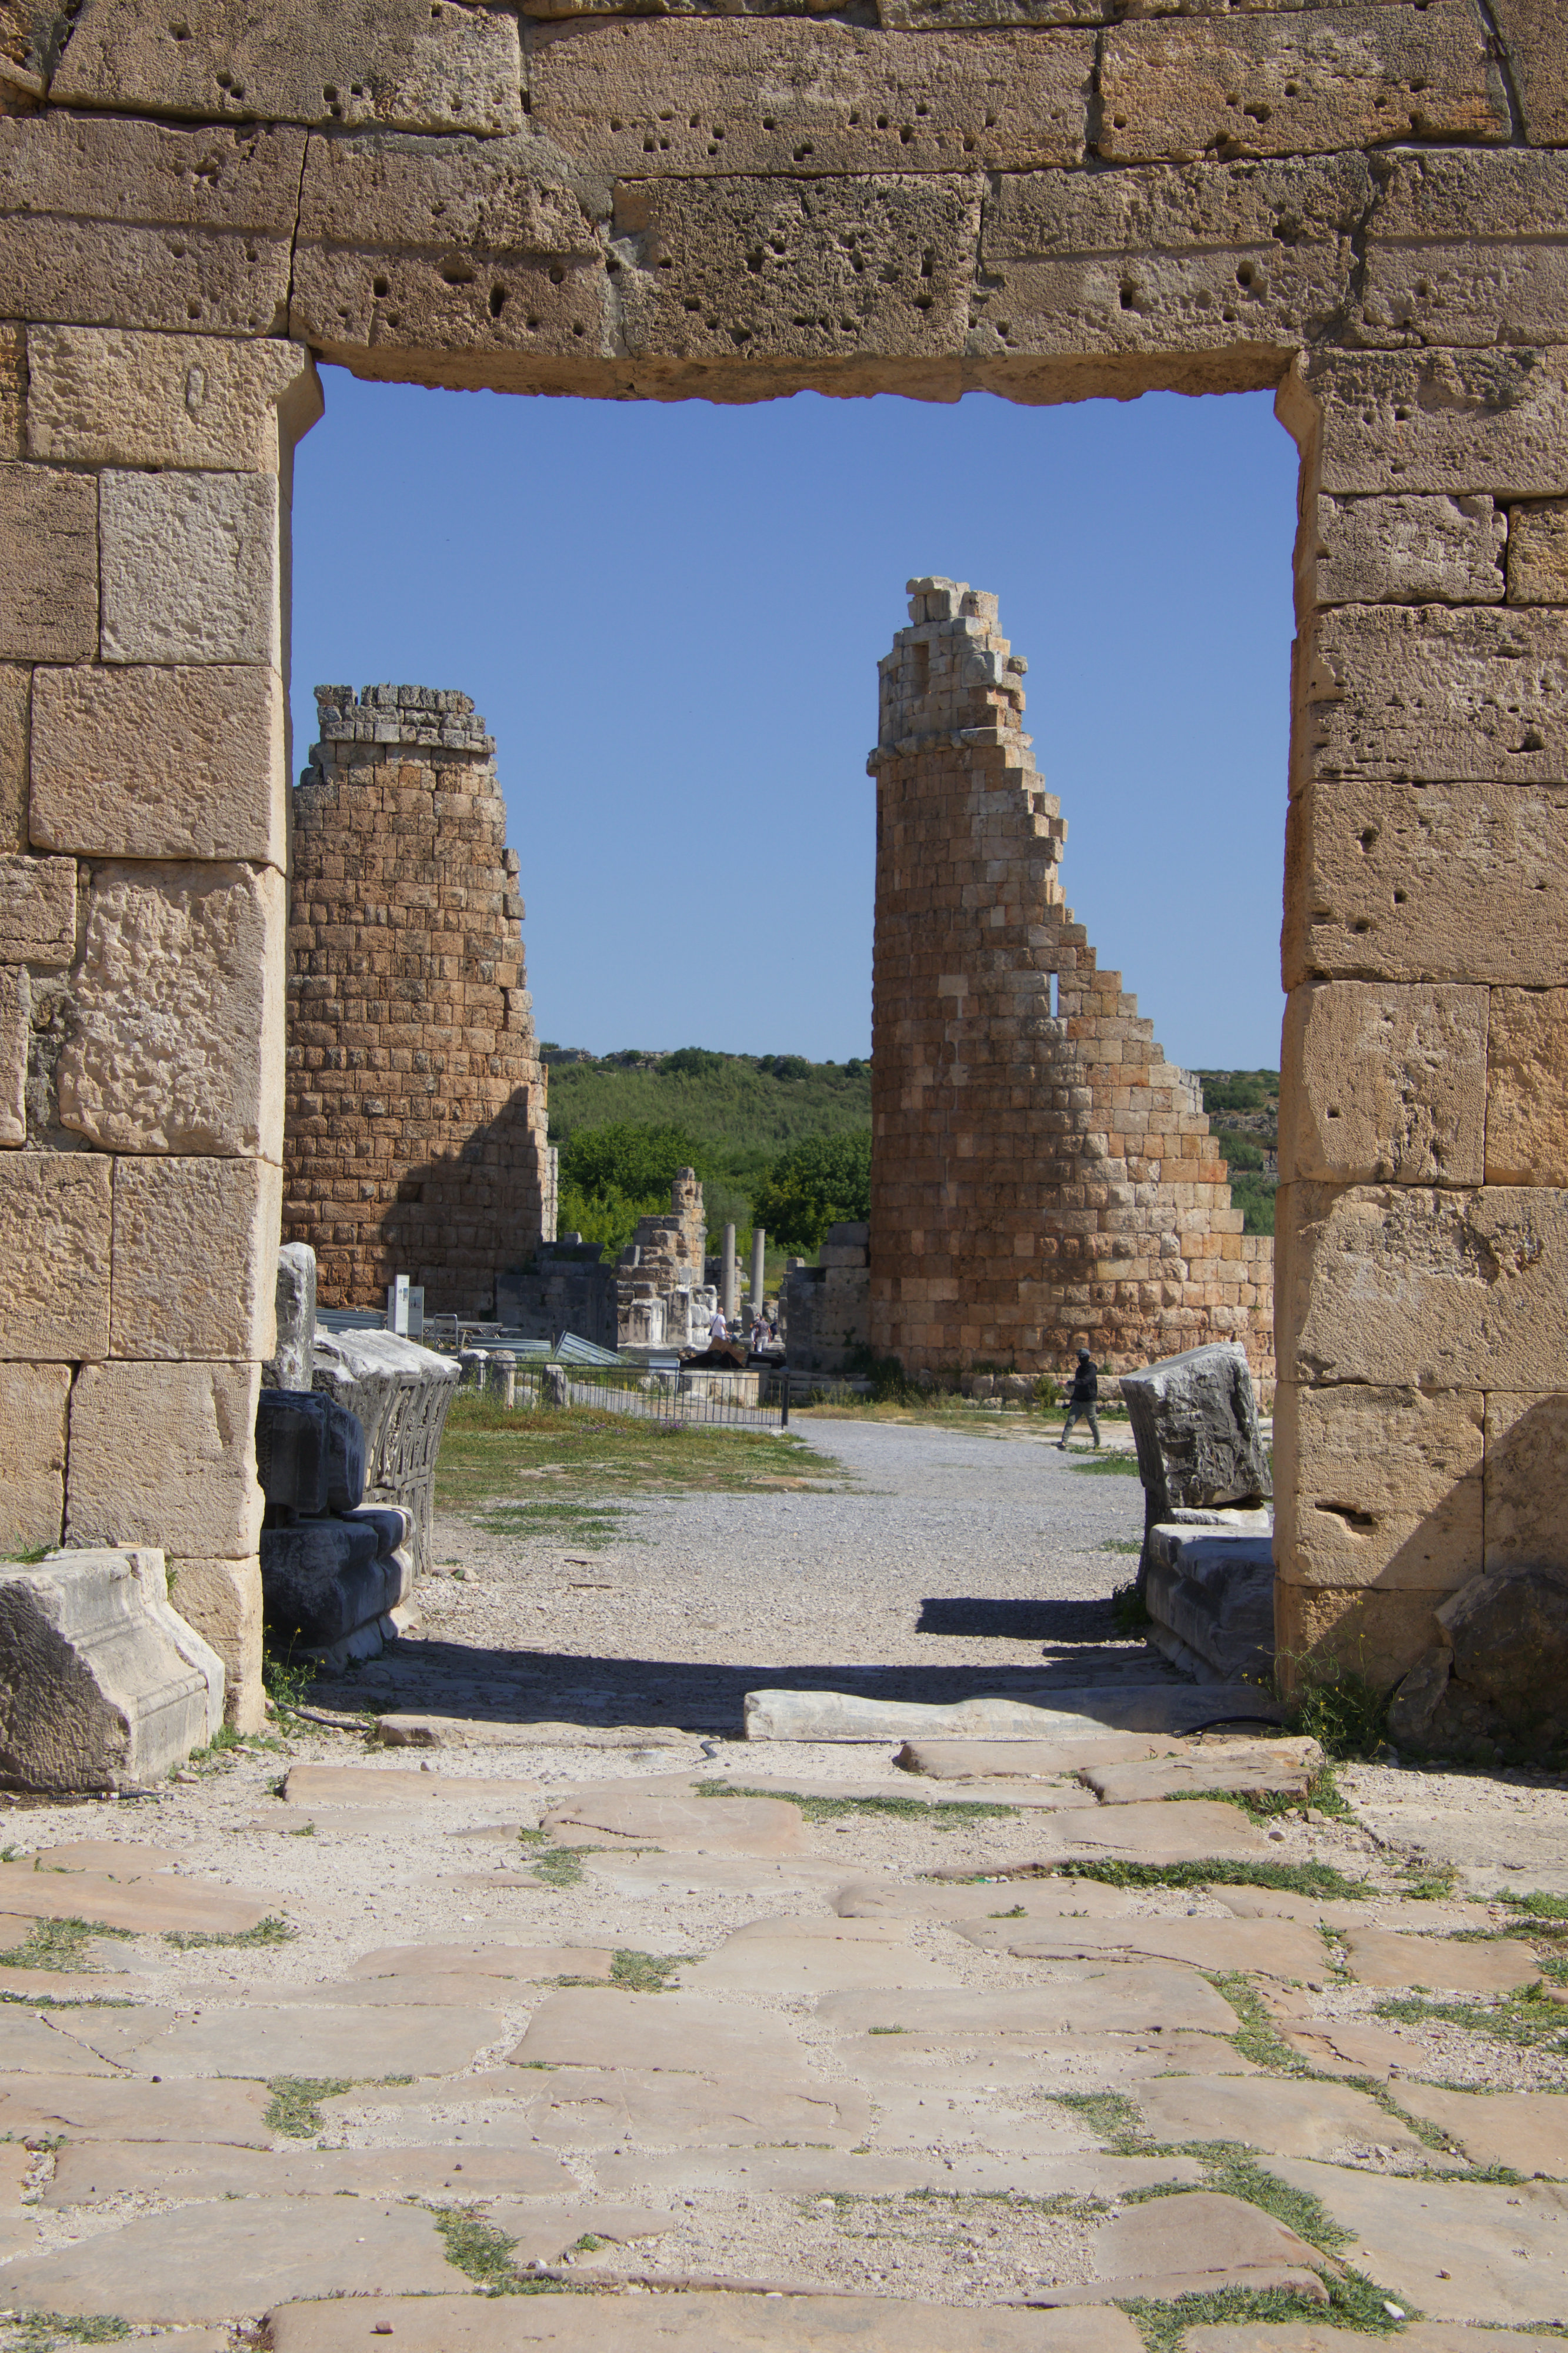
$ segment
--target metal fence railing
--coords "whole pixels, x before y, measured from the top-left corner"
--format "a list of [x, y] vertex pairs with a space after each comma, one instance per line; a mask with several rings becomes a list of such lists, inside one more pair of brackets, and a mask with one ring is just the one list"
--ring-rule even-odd
[[657, 1367], [637, 1364], [615, 1366], [521, 1361], [515, 1368], [515, 1402], [520, 1409], [570, 1405], [679, 1424], [775, 1430], [787, 1426], [789, 1407], [788, 1378], [782, 1366], [760, 1366], [731, 1371], [704, 1368]]

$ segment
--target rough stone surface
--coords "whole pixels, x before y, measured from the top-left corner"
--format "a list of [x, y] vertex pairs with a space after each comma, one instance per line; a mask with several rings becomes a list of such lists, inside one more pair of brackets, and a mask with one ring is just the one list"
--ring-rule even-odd
[[0, 1773], [11, 1785], [56, 1792], [112, 1788], [154, 1782], [214, 1736], [223, 1722], [224, 1674], [220, 1660], [168, 1604], [163, 1556], [152, 1550], [57, 1553], [35, 1567], [7, 1567], [0, 1574]]
[[0, 1146], [19, 1146], [26, 1141], [26, 1084], [31, 1040], [31, 991], [27, 971], [22, 967], [0, 968]]
[[117, 663], [256, 663], [282, 669], [277, 480], [269, 474], [179, 472], [147, 473], [110, 470], [101, 477], [100, 505], [102, 582], [102, 645], [105, 660]]
[[1518, 504], [1508, 511], [1507, 596], [1510, 604], [1557, 606], [1568, 601], [1568, 501], [1544, 500]]
[[1561, 1186], [1568, 1176], [1568, 990], [1492, 989], [1490, 995], [1487, 1062], [1486, 1180], [1489, 1184]]
[[160, 1544], [174, 1557], [246, 1559], [255, 1555], [264, 1498], [254, 1476], [254, 1426], [260, 1377], [255, 1364], [120, 1363], [90, 1365], [79, 1374], [71, 1395], [66, 1535], [69, 1544]]
[[1568, 2280], [1562, 2247], [1561, 2195], [1552, 2187], [1525, 2185], [1521, 2189], [1394, 2179], [1287, 2158], [1277, 2168], [1295, 2186], [1321, 2197], [1336, 2221], [1356, 2235], [1342, 2257], [1377, 2280], [1392, 2296], [1422, 2309], [1429, 2318], [1527, 2325], [1562, 2307]]
[[[697, 2292], [675, 2301], [651, 2298], [616, 2306], [615, 2334], [629, 2353], [668, 2348], [675, 2353], [815, 2353], [853, 2347], [860, 2353], [949, 2353], [952, 2323], [928, 2306], [892, 2298], [858, 2299], [795, 2294], [771, 2295]], [[573, 2353], [595, 2353], [604, 2341], [605, 2314], [593, 2299], [532, 2298], [499, 2305], [473, 2297], [458, 2304], [387, 2300], [383, 2306], [401, 2345], [417, 2353], [507, 2353], [537, 2341]], [[1141, 2339], [1127, 2316], [1108, 2306], [1081, 2313], [1048, 2314], [983, 2307], [964, 2314], [964, 2343], [973, 2353], [1137, 2353]], [[300, 2303], [278, 2306], [269, 2316], [277, 2353], [362, 2353], [363, 2314], [344, 2304]], [[564, 2307], [540, 2316], [541, 2303]]]
[[31, 670], [21, 665], [0, 664], [0, 853], [22, 852], [30, 846], [27, 818], [28, 794], [28, 748]]
[[745, 1734], [749, 1740], [873, 1741], [943, 1739], [1014, 1741], [1121, 1731], [1174, 1735], [1213, 1719], [1226, 1701], [1254, 1708], [1259, 1704], [1256, 1692], [1129, 1687], [1080, 1687], [964, 1700], [944, 1707], [821, 1691], [748, 1692], [745, 1700]]
[[1416, 2135], [1392, 2119], [1366, 2094], [1340, 2085], [1295, 2083], [1260, 2076], [1241, 2083], [1231, 2077], [1176, 2077], [1140, 2084], [1134, 2095], [1149, 2129], [1161, 2141], [1226, 2139], [1271, 2153], [1306, 2158], [1330, 2158], [1343, 2150], [1389, 2149], [1417, 2159], [1424, 2148]]
[[410, 132], [498, 133], [521, 131], [522, 72], [516, 22], [509, 16], [467, 5], [428, 6], [424, 0], [332, 0], [303, 24], [264, 21], [216, 7], [200, 13], [177, 46], [130, 0], [90, 0], [74, 25], [51, 88], [55, 103], [119, 111], [290, 121], [348, 128], [370, 124]]
[[1505, 42], [1528, 138], [1533, 145], [1547, 147], [1568, 145], [1568, 32], [1552, 0], [1494, 0], [1492, 14]]
[[1503, 550], [1508, 544], [1510, 601], [1521, 601], [1512, 587], [1515, 523], [1491, 499], [1479, 496], [1420, 496], [1349, 500], [1318, 497], [1315, 535], [1303, 531], [1297, 561], [1311, 565], [1301, 584], [1313, 604], [1501, 601], [1504, 593]]
[[279, 872], [234, 864], [108, 863], [94, 868], [79, 963], [72, 982], [77, 1020], [59, 1063], [60, 1121], [102, 1148], [125, 1151], [279, 1156], [281, 1149], [284, 884]]
[[1289, 1382], [1276, 1393], [1274, 1430], [1278, 1540], [1297, 1580], [1326, 1586], [1405, 1588], [1435, 1592], [1449, 1591], [1473, 1575], [1481, 1556], [1485, 1399], [1479, 1390], [1352, 1384], [1314, 1388]]
[[1546, 497], [1561, 493], [1563, 459], [1568, 448], [1568, 381], [1560, 364], [1543, 354], [1506, 351], [1347, 352], [1324, 348], [1304, 359], [1281, 387], [1276, 409], [1320, 466], [1321, 492], [1340, 497], [1382, 493]]
[[1272, 16], [1210, 16], [1117, 26], [1107, 35], [1101, 58], [1102, 157], [1127, 163], [1179, 156], [1305, 153], [1373, 144], [1391, 138], [1503, 140], [1510, 128], [1506, 93], [1479, 13], [1460, 0], [1418, 14], [1371, 5]]
[[[1353, 606], [1325, 609], [1318, 615], [1300, 675], [1306, 704], [1294, 762], [1299, 781], [1505, 781], [1510, 785], [1558, 783], [1568, 739], [1562, 703], [1568, 666], [1560, 627], [1549, 614], [1492, 607]], [[1496, 692], [1498, 665], [1507, 664], [1508, 699]]]
[[1280, 1114], [1279, 1156], [1281, 1179], [1313, 1178], [1328, 1182], [1473, 1185], [1484, 1180], [1489, 1105], [1489, 991], [1455, 986], [1417, 988], [1342, 981], [1310, 985], [1293, 991], [1287, 1008], [1287, 1056], [1299, 1075]]
[[77, 923], [77, 871], [70, 859], [0, 855], [0, 961], [58, 967], [69, 963], [75, 951]]
[[279, 1248], [275, 1292], [277, 1338], [275, 1356], [264, 1366], [264, 1387], [289, 1392], [308, 1392], [313, 1388], [316, 1328], [317, 1271], [314, 1252], [307, 1244], [287, 1243]]
[[264, 1730], [267, 1715], [262, 1680], [263, 1633], [262, 1594], [258, 1566], [254, 1559], [182, 1558], [167, 1563], [172, 1592], [180, 1614], [222, 1660], [225, 1676], [225, 1719], [237, 1733], [247, 1734]]
[[76, 465], [277, 472], [294, 442], [322, 413], [321, 392], [310, 354], [302, 346], [270, 340], [248, 344], [204, 335], [150, 334], [70, 327], [32, 327], [28, 332], [27, 454], [37, 460]]
[[69, 1366], [57, 1363], [4, 1363], [0, 1365], [0, 1550], [7, 1554], [58, 1545], [63, 1528], [67, 1402], [71, 1377]]
[[287, 854], [284, 695], [280, 675], [269, 667], [217, 664], [208, 667], [41, 670], [35, 678], [31, 747], [30, 828], [34, 847], [96, 857], [164, 860], [241, 860], [284, 867]]
[[114, 1357], [172, 1360], [267, 1357], [275, 1345], [274, 1261], [281, 1193], [281, 1172], [270, 1162], [250, 1159], [183, 1158], [123, 1156], [114, 1162], [112, 1305], [110, 1352]]
[[1129, 1412], [1145, 1502], [1145, 1540], [1140, 1577], [1146, 1575], [1152, 1556], [1148, 1531], [1171, 1519], [1174, 1509], [1257, 1504], [1272, 1492], [1246, 1351], [1239, 1344], [1216, 1341], [1123, 1375], [1120, 1388]]
[[1506, 2165], [1525, 2175], [1542, 2174], [1560, 2179], [1568, 2173], [1568, 2100], [1560, 2094], [1462, 2093], [1403, 2078], [1393, 2086], [1393, 2098], [1411, 2116], [1441, 2128], [1478, 2166]]
[[1452, 1990], [1492, 1995], [1514, 1991], [1536, 1980], [1542, 1974], [1535, 1955], [1527, 1945], [1509, 1939], [1472, 1944], [1437, 1936], [1415, 1936], [1384, 1929], [1356, 1928], [1343, 1932], [1352, 1974], [1359, 1982], [1373, 1986], [1406, 1989], [1419, 1983], [1438, 1991]]
[[3, 1344], [6, 1358], [60, 1361], [105, 1356], [109, 1351], [111, 1248], [111, 1164], [85, 1155], [27, 1154], [0, 1155], [0, 1298], [4, 1299]]
[[12, 659], [72, 662], [90, 656], [98, 649], [98, 493], [92, 478], [49, 468], [9, 463], [0, 466], [0, 656]]

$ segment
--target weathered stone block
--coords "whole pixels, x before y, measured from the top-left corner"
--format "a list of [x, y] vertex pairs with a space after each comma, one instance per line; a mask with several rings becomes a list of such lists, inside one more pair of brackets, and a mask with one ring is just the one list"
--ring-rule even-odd
[[131, 112], [344, 125], [373, 123], [406, 131], [503, 132], [521, 130], [521, 61], [516, 21], [504, 11], [426, 0], [327, 0], [306, 14], [258, 15], [245, 9], [211, 6], [195, 11], [178, 40], [132, 0], [88, 0], [70, 34], [50, 90], [54, 103]]
[[1521, 789], [1509, 784], [1423, 785], [1356, 783], [1310, 786], [1291, 801], [1287, 822], [1287, 884], [1283, 949], [1285, 986], [1293, 990], [1311, 976], [1551, 987], [1568, 980], [1568, 787]]
[[63, 1526], [67, 1405], [71, 1379], [70, 1366], [58, 1363], [0, 1363], [0, 1551], [10, 1553], [59, 1543]]
[[1145, 1537], [1138, 1580], [1142, 1590], [1152, 1561], [1152, 1531], [1176, 1509], [1259, 1503], [1271, 1490], [1245, 1347], [1227, 1342], [1205, 1345], [1121, 1376], [1120, 1391], [1128, 1409], [1145, 1500]]
[[275, 1263], [281, 1200], [281, 1171], [271, 1162], [251, 1158], [174, 1158], [150, 1155], [120, 1156], [114, 1163], [111, 1356], [136, 1359], [265, 1359], [275, 1345]]
[[144, 1786], [162, 1778], [219, 1731], [224, 1713], [224, 1671], [219, 1658], [169, 1605], [163, 1553], [151, 1548], [62, 1552], [32, 1567], [0, 1567], [0, 1776], [12, 1785], [61, 1792]]
[[1307, 704], [1297, 764], [1299, 779], [1359, 777], [1444, 781], [1498, 778], [1512, 785], [1561, 783], [1568, 775], [1568, 641], [1552, 616], [1496, 607], [1346, 607], [1322, 612], [1303, 648], [1300, 689]]
[[279, 333], [286, 303], [305, 132], [295, 129], [185, 130], [56, 111], [0, 120], [0, 270], [14, 316], [73, 323], [253, 334]]
[[1216, 151], [1226, 156], [1310, 153], [1377, 145], [1396, 138], [1506, 140], [1511, 128], [1506, 90], [1489, 48], [1484, 19], [1469, 0], [1435, 0], [1421, 11], [1377, 5], [1327, 7], [1289, 14], [1202, 16], [1108, 28], [1100, 61], [1101, 122], [1098, 153], [1107, 161], [1185, 160]]
[[1505, 45], [1523, 118], [1526, 136], [1534, 146], [1568, 146], [1568, 24], [1555, 0], [1492, 0], [1491, 14]]
[[1384, 1690], [1391, 1688], [1436, 1642], [1439, 1631], [1435, 1607], [1441, 1596], [1415, 1589], [1296, 1585], [1282, 1574], [1275, 1585], [1276, 1669], [1286, 1690], [1291, 1688], [1306, 1659], [1333, 1660]]
[[75, 953], [77, 876], [76, 861], [70, 858], [0, 855], [0, 962], [60, 966], [69, 964]]
[[1491, 1393], [1486, 1399], [1485, 1532], [1484, 1567], [1488, 1571], [1545, 1567], [1568, 1570], [1568, 1392], [1560, 1390], [1544, 1394]]
[[206, 666], [45, 669], [35, 675], [32, 724], [30, 826], [34, 845], [96, 858], [244, 860], [284, 868], [287, 856], [286, 706], [280, 676], [271, 666], [216, 663]]
[[1479, 1390], [1424, 1390], [1413, 1385], [1367, 1386], [1357, 1383], [1315, 1388], [1283, 1382], [1276, 1392], [1274, 1418], [1277, 1546], [1282, 1571], [1292, 1584], [1450, 1591], [1474, 1574], [1481, 1560], [1485, 1398]]
[[772, 361], [838, 361], [956, 353], [963, 346], [978, 239], [981, 182], [952, 178], [884, 178], [624, 183], [616, 191], [616, 235], [637, 240], [637, 264], [620, 276], [626, 344], [643, 357]]
[[61, 1123], [101, 1146], [123, 1151], [280, 1156], [283, 1078], [283, 1003], [286, 890], [282, 876], [270, 868], [107, 862], [94, 870], [81, 956], [73, 982], [76, 1019], [58, 1067]]
[[95, 652], [98, 628], [98, 485], [90, 477], [26, 464], [0, 464], [0, 656], [15, 659], [67, 662], [82, 659]]
[[1537, 991], [1498, 988], [1491, 991], [1489, 1031], [1485, 1179], [1489, 1184], [1554, 1186], [1568, 1183], [1568, 989]]
[[278, 488], [272, 476], [229, 473], [108, 471], [100, 479], [103, 659], [110, 662], [253, 663], [282, 668]]
[[358, 1416], [326, 1393], [262, 1389], [257, 1431], [258, 1475], [269, 1510], [280, 1523], [292, 1516], [314, 1517], [357, 1511], [363, 1499], [366, 1466], [365, 1430]]
[[25, 445], [25, 417], [26, 395], [26, 329], [18, 322], [0, 322], [0, 459], [21, 459], [27, 454]]
[[1282, 1186], [1276, 1208], [1279, 1332], [1295, 1334], [1293, 1350], [1280, 1364], [1281, 1377], [1303, 1383], [1351, 1381], [1436, 1388], [1547, 1390], [1563, 1371], [1563, 1327], [1568, 1319], [1568, 1192], [1502, 1186], [1462, 1191], [1406, 1187], [1357, 1187], [1336, 1192], [1314, 1184]]
[[0, 853], [20, 852], [28, 849], [28, 737], [31, 670], [24, 667], [0, 664]]
[[1414, 987], [1345, 982], [1310, 984], [1292, 992], [1286, 1009], [1283, 1057], [1296, 1082], [1282, 1092], [1279, 1124], [1279, 1176], [1342, 1183], [1479, 1185], [1486, 1174], [1488, 991], [1483, 987]]
[[113, 329], [34, 326], [27, 331], [27, 444], [34, 459], [81, 465], [276, 473], [289, 449], [323, 412], [321, 387], [310, 353], [300, 345], [272, 340], [247, 343], [208, 335], [147, 334]]
[[180, 1557], [246, 1559], [256, 1553], [264, 1500], [254, 1472], [254, 1427], [260, 1373], [257, 1365], [118, 1362], [86, 1366], [77, 1377], [70, 1402], [66, 1529], [68, 1544], [150, 1543], [158, 1530], [167, 1550]]
[[1298, 545], [1298, 589], [1303, 605], [1348, 603], [1497, 602], [1504, 596], [1503, 550], [1509, 536], [1509, 518], [1487, 497], [1466, 495], [1339, 499], [1320, 496], [1315, 504], [1315, 533], [1303, 532]]
[[0, 1158], [0, 1359], [60, 1362], [103, 1356], [108, 1353], [111, 1257], [110, 1161], [86, 1154], [9, 1153]]
[[224, 1710], [226, 1722], [241, 1734], [260, 1731], [267, 1722], [262, 1675], [263, 1642], [262, 1591], [258, 1559], [176, 1559], [167, 1563], [173, 1598], [182, 1617], [220, 1658], [225, 1671]]
[[603, 353], [609, 339], [605, 252], [594, 222], [608, 210], [608, 191], [602, 185], [550, 175], [538, 141], [427, 141], [366, 136], [311, 142], [303, 186], [291, 316], [293, 330], [324, 353], [364, 354], [369, 348], [469, 355], [475, 370], [492, 353], [587, 362]]
[[20, 967], [0, 968], [0, 1146], [19, 1146], [26, 1140], [26, 1085], [27, 1074], [31, 1032], [30, 1018], [31, 994], [27, 972]]
[[1563, 157], [1512, 150], [1503, 156], [1458, 152], [1404, 156], [1394, 164], [1369, 223], [1362, 318], [1368, 338], [1482, 347], [1553, 341], [1559, 332], [1568, 274], [1568, 175]]
[[279, 1248], [275, 1291], [277, 1339], [274, 1357], [264, 1365], [264, 1386], [288, 1392], [309, 1392], [313, 1385], [316, 1324], [317, 1272], [314, 1250], [305, 1243], [287, 1243]]
[[1274, 1567], [1271, 1534], [1233, 1529], [1205, 1529], [1166, 1524], [1149, 1531], [1150, 1559], [1142, 1590], [1152, 1622], [1151, 1641], [1203, 1683], [1268, 1684], [1272, 1670]]
[[1563, 364], [1551, 353], [1529, 351], [1373, 353], [1321, 351], [1298, 363], [1279, 389], [1276, 412], [1319, 468], [1321, 490], [1338, 496], [1384, 492], [1544, 496], [1555, 493], [1568, 476], [1568, 392]]
[[1094, 36], [872, 32], [847, 25], [715, 17], [684, 26], [675, 39], [662, 22], [577, 23], [539, 29], [530, 44], [531, 126], [569, 155], [607, 176], [868, 174], [1025, 169], [1081, 163], [1093, 73]]
[[1508, 601], [1514, 605], [1568, 605], [1568, 500], [1547, 500], [1519, 504], [1509, 511], [1507, 565]]

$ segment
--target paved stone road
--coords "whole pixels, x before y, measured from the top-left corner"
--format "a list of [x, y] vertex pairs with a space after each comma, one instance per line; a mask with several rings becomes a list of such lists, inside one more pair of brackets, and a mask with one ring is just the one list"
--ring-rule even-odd
[[[69, 2316], [109, 2316], [195, 2353], [265, 2341], [280, 2353], [337, 2353], [384, 2336], [426, 2353], [503, 2353], [528, 2345], [810, 2352], [851, 2337], [868, 2353], [1344, 2352], [1343, 2325], [1402, 2332], [1414, 2353], [1542, 2346], [1568, 2312], [1568, 2082], [1549, 1923], [1488, 1901], [1509, 1836], [1566, 1849], [1563, 1792], [1521, 1781], [1359, 1768], [1349, 1778], [1371, 1826], [1300, 1809], [1264, 1820], [1196, 1788], [1232, 1779], [1300, 1788], [1307, 1763], [1297, 1747], [1142, 1738], [931, 1752], [927, 1777], [893, 1770], [891, 1749], [752, 1743], [616, 1716], [531, 1737], [485, 1704], [478, 1745], [390, 1754], [327, 1730], [190, 1779], [157, 1801], [15, 1810], [0, 1877], [5, 1945], [68, 1967], [0, 1966], [0, 2241], [7, 2348], [74, 2338]], [[868, 1562], [866, 1610], [910, 1675], [1041, 1671], [1039, 1638], [918, 1630], [931, 1599], [1028, 1600], [1029, 1586], [1088, 1611], [1078, 1647], [1053, 1633], [1055, 1676], [1104, 1658], [1092, 1598], [1126, 1570], [1093, 1548], [1135, 1508], [1136, 1482], [1083, 1480], [1034, 1449], [962, 1440], [978, 1460], [860, 1446], [861, 1494], [804, 1497], [799, 1584], [815, 1512]], [[643, 1618], [626, 1582], [616, 1656], [585, 1637], [548, 1690], [636, 1694], [639, 1672], [679, 1665], [671, 1592], [719, 1616], [737, 1588], [691, 1534], [724, 1514], [713, 1500], [638, 1515], [675, 1534], [625, 1555], [649, 1579]], [[477, 1669], [408, 1658], [412, 1689], [500, 1689], [508, 1656], [496, 1621], [562, 1567], [448, 1534], [473, 1569]], [[1483, 1848], [1447, 1900], [1413, 1897], [1408, 1849]], [[764, 1641], [765, 1594], [750, 1649], [773, 1676], [801, 1662], [788, 1627]], [[1008, 1489], [1045, 1474], [1076, 1521], [1051, 1555], [1050, 1509]], [[1004, 1548], [1009, 1514], [1039, 1508], [1041, 1568]], [[1316, 1862], [1360, 1885], [1310, 1895], [1279, 1883]], [[979, 1552], [963, 1550], [963, 1478], [978, 1482]], [[1142, 1884], [1114, 1884], [1118, 1860], [1146, 1864]], [[434, 1636], [444, 1662], [465, 1647], [452, 1624]], [[113, 1930], [69, 1946], [71, 1918]], [[925, 1543], [898, 1600], [899, 1561]]]

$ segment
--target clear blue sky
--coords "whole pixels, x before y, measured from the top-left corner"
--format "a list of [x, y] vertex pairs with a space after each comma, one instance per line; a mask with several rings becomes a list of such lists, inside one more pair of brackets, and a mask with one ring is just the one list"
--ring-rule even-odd
[[314, 740], [314, 683], [411, 681], [470, 692], [493, 733], [528, 912], [523, 935], [541, 1037], [600, 1051], [689, 1044], [840, 1060], [868, 1050], [874, 788], [863, 767], [877, 733], [877, 662], [905, 619], [905, 579], [941, 573], [1000, 594], [1002, 624], [1029, 664], [1027, 715], [1038, 764], [1069, 822], [1063, 882], [1105, 965], [1120, 967], [1172, 1058], [1189, 1066], [1276, 1065], [1296, 457], [1266, 395], [1022, 408], [976, 394], [953, 406], [800, 396], [750, 407], [531, 399], [367, 385], [326, 369], [327, 413], [297, 453], [292, 692], [296, 774]]

